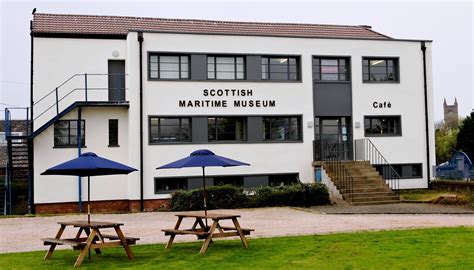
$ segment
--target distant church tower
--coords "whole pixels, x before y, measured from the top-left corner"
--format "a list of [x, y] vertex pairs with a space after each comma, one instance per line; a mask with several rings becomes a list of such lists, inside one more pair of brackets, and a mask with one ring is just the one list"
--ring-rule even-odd
[[444, 121], [447, 127], [457, 128], [458, 126], [459, 119], [458, 112], [458, 105], [457, 100], [455, 97], [454, 105], [447, 105], [446, 99], [444, 99], [443, 107], [444, 111]]

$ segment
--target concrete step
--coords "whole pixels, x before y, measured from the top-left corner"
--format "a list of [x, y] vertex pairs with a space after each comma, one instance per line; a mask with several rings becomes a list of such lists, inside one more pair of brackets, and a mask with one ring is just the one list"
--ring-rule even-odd
[[377, 197], [382, 197], [389, 196], [387, 197], [393, 196], [397, 196], [395, 192], [391, 191], [384, 191], [380, 192], [365, 192], [353, 193], [352, 197], [353, 196], [354, 198], [358, 197], [356, 198], [362, 197], [360, 198]]
[[393, 204], [400, 203], [400, 201], [398, 200], [391, 200], [387, 201], [370, 201], [360, 202], [356, 202], [350, 203], [353, 205], [374, 205], [389, 204]]
[[383, 201], [381, 202], [388, 201], [399, 201], [399, 200], [398, 196], [394, 195], [392, 196], [373, 197], [352, 197], [352, 203], [367, 202], [374, 202]]

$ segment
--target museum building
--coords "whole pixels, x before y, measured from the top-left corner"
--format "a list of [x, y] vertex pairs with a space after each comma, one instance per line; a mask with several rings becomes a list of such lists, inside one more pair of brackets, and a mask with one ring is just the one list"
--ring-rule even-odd
[[136, 168], [138, 172], [125, 176], [102, 176], [94, 180], [91, 196], [96, 208], [105, 211], [155, 210], [165, 206], [173, 190], [200, 188], [201, 169], [155, 170], [160, 166], [186, 156], [196, 149], [208, 149], [218, 154], [251, 164], [247, 167], [208, 168], [206, 181], [208, 185], [232, 184], [247, 189], [268, 185], [273, 186], [320, 181], [325, 160], [353, 161], [363, 159], [368, 143], [387, 163], [373, 165], [382, 176], [384, 167], [396, 171], [398, 183], [392, 189], [426, 188], [432, 175], [430, 166], [434, 165], [433, 97], [431, 51], [431, 41], [393, 38], [375, 31], [369, 26], [243, 22], [35, 13], [31, 24], [32, 66], [31, 106], [29, 112], [31, 123], [30, 176], [29, 201], [37, 213], [77, 211], [78, 203], [86, 198], [85, 181], [74, 177], [39, 175], [48, 168], [89, 151]]

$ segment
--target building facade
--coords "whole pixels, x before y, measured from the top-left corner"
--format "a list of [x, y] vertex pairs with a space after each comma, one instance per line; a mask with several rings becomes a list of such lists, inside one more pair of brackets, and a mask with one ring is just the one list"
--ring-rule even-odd
[[208, 185], [232, 184], [250, 188], [265, 185], [279, 185], [297, 181], [310, 183], [315, 181], [314, 161], [323, 160], [328, 146], [338, 145], [340, 159], [357, 159], [356, 141], [368, 138], [400, 174], [399, 188], [426, 188], [430, 177], [430, 166], [434, 164], [431, 50], [431, 41], [395, 39], [374, 31], [368, 26], [349, 26], [229, 22], [51, 14], [35, 14], [32, 23], [33, 85], [32, 89], [33, 149], [33, 199], [37, 212], [76, 211], [78, 201], [87, 196], [84, 183], [76, 177], [42, 176], [41, 172], [54, 165], [90, 151], [140, 170], [127, 176], [103, 176], [93, 180], [91, 198], [98, 208], [120, 211], [158, 209], [165, 203], [173, 190], [199, 188], [200, 169], [156, 170], [157, 167], [188, 155], [194, 150], [202, 148], [252, 164], [248, 167], [224, 168], [208, 168]]

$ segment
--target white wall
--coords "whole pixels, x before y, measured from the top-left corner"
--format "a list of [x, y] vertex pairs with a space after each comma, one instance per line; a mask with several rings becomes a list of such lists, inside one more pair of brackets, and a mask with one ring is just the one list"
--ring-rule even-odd
[[[45, 176], [39, 175], [49, 168], [77, 157], [78, 153], [78, 148], [54, 148], [54, 124], [38, 136], [34, 139], [34, 159], [35, 163], [34, 186], [34, 197], [35, 203], [67, 202], [78, 200], [78, 181], [76, 176]], [[81, 116], [85, 123], [85, 148], [82, 148], [82, 153], [89, 152], [93, 152], [102, 157], [126, 164], [128, 164], [128, 117], [126, 108], [108, 107], [87, 107], [82, 109]], [[91, 200], [128, 199], [128, 177], [121, 175], [114, 175], [112, 176], [103, 176], [91, 177]], [[118, 119], [119, 132], [118, 137], [120, 147], [108, 147], [108, 119]], [[83, 201], [87, 201], [87, 178], [82, 178]], [[61, 119], [77, 119], [78, 115], [76, 109]], [[135, 172], [133, 174], [139, 174]]]
[[[314, 119], [312, 100], [312, 55], [342, 55], [351, 57], [353, 110], [353, 124], [360, 121], [361, 127], [352, 129], [354, 139], [364, 138], [363, 115], [402, 115], [402, 137], [370, 138], [391, 163], [423, 163], [423, 174], [426, 178], [426, 164], [422, 58], [419, 42], [318, 39], [231, 36], [144, 33], [143, 51], [144, 115], [143, 119], [144, 161], [144, 199], [160, 198], [164, 195], [154, 195], [154, 177], [173, 176], [196, 176], [201, 174], [200, 169], [154, 170], [159, 166], [188, 155], [195, 149], [207, 148], [219, 154], [250, 163], [251, 167], [219, 168], [209, 168], [206, 173], [228, 175], [298, 172], [302, 181], [308, 182], [313, 181], [313, 170], [312, 166], [314, 130], [306, 124]], [[137, 33], [131, 32], [125, 40], [58, 39], [50, 38], [35, 38], [35, 92], [34, 99], [37, 100], [60, 83], [75, 73], [107, 73], [107, 59], [126, 59], [126, 96], [131, 108], [111, 109], [87, 108], [83, 110], [83, 116], [86, 120], [86, 151], [91, 150], [139, 169], [140, 165], [139, 142], [139, 66]], [[303, 143], [200, 144], [174, 145], [148, 145], [148, 115], [227, 115], [252, 115], [293, 114], [302, 115]], [[203, 53], [274, 54], [301, 55], [302, 81], [278, 83], [265, 82], [181, 81], [147, 81], [147, 51]], [[35, 138], [35, 203], [77, 200], [77, 181], [73, 176], [69, 181], [63, 177], [43, 177], [38, 174], [48, 167], [77, 156], [77, 149], [53, 149], [53, 126]], [[177, 100], [203, 100], [202, 89], [253, 89], [253, 97], [239, 98], [245, 100], [253, 99], [276, 100], [276, 108], [180, 108]], [[133, 173], [129, 176], [107, 177], [100, 181], [93, 181], [93, 199], [127, 198], [136, 200], [140, 198], [139, 173]], [[362, 83], [362, 56], [400, 57], [400, 83]], [[106, 119], [119, 116], [121, 137], [119, 149], [109, 149], [104, 141], [107, 136]], [[434, 165], [434, 147], [431, 64], [431, 46], [428, 42], [427, 49], [429, 87], [431, 158]], [[401, 180], [401, 187], [426, 187], [426, 179]], [[374, 109], [371, 104], [375, 101], [391, 101], [391, 109]], [[206, 97], [206, 99], [226, 99], [231, 104], [234, 97]], [[96, 80], [95, 84], [106, 88], [107, 80]], [[119, 52], [118, 58], [111, 55], [115, 49]], [[89, 98], [104, 100], [103, 95]], [[42, 124], [41, 120], [35, 123], [36, 129]], [[74, 118], [77, 114], [73, 112], [67, 116]], [[78, 99], [82, 100], [82, 96], [70, 96]], [[82, 81], [78, 80], [77, 85], [81, 85]]]

